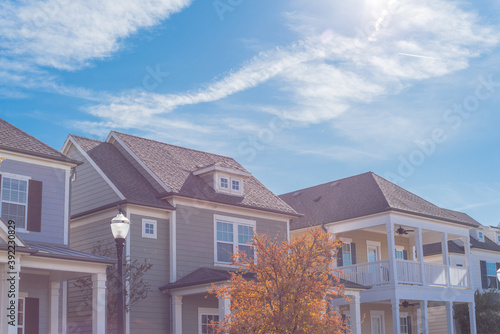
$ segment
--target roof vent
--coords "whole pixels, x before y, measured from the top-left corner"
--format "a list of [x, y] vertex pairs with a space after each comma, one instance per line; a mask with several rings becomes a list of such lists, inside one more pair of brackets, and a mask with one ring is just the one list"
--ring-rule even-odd
[[296, 197], [302, 193], [299, 191], [297, 192], [296, 192], [291, 196]]
[[323, 196], [318, 196], [312, 200], [315, 202], [318, 202], [322, 197]]
[[337, 181], [334, 182], [329, 185], [332, 187], [339, 185], [338, 184], [340, 183]]

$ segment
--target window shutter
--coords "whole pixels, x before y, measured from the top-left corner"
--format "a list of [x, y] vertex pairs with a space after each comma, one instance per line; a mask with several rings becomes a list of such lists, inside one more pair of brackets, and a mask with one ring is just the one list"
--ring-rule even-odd
[[29, 180], [28, 208], [27, 231], [40, 232], [41, 230], [41, 223], [42, 201], [42, 181]]
[[343, 266], [343, 260], [342, 247], [342, 243], [341, 243], [337, 253], [337, 267], [339, 267]]
[[25, 298], [25, 319], [27, 320], [25, 323], [25, 334], [39, 334], [39, 298]]
[[407, 316], [407, 322], [408, 330], [408, 334], [412, 334], [412, 333], [411, 317], [409, 316]]
[[404, 260], [408, 260], [408, 257], [407, 250], [403, 250], [403, 258]]
[[353, 265], [357, 263], [356, 260], [356, 247], [355, 243], [351, 243], [351, 255], [352, 263]]
[[480, 264], [481, 280], [482, 288], [484, 289], [488, 289], [488, 281], [486, 265], [486, 261], [482, 261], [481, 259]]

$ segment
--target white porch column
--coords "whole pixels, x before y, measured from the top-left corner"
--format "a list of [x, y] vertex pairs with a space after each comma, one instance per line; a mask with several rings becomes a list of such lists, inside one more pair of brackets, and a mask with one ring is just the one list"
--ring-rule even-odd
[[350, 315], [349, 313], [350, 318], [351, 332], [353, 334], [361, 334], [361, 320], [360, 301], [360, 297], [359, 293], [357, 293], [348, 296], [351, 298], [350, 307]]
[[396, 263], [395, 250], [394, 229], [394, 225], [392, 221], [386, 224], [387, 233], [388, 247], [388, 254], [390, 274], [389, 277], [391, 284], [396, 285], [398, 284], [397, 275]]
[[454, 328], [453, 308], [453, 302], [449, 301], [451, 302], [446, 302], [446, 307], [447, 327], [447, 333], [449, 334], [453, 334], [455, 333]]
[[219, 312], [219, 321], [225, 321], [226, 317], [226, 316], [230, 314], [230, 300], [228, 299], [219, 298], [218, 300]]
[[106, 332], [106, 273], [92, 274], [93, 289], [92, 302], [92, 334], [105, 334]]
[[0, 284], [1, 291], [0, 292], [1, 301], [0, 314], [1, 317], [0, 322], [0, 334], [17, 334], [18, 308], [19, 302], [18, 300], [20, 292], [19, 288], [20, 272], [20, 257], [16, 257], [12, 266], [9, 264], [1, 265], [0, 268], [1, 271], [0, 276], [1, 281]]
[[422, 230], [422, 229], [418, 227], [416, 228], [415, 229], [415, 237], [417, 256], [419, 262], [420, 268], [420, 278], [423, 286], [427, 285], [426, 284], [425, 275], [425, 266], [423, 249]]
[[400, 331], [400, 321], [399, 302], [399, 298], [395, 297], [397, 298], [392, 299], [392, 311], [393, 329], [393, 333], [399, 333]]
[[173, 334], [182, 334], [182, 296], [172, 296], [173, 320], [172, 318], [173, 326]]
[[470, 242], [470, 238], [469, 236], [465, 236], [464, 238], [463, 236], [464, 247], [465, 255], [464, 253], [465, 265], [468, 271], [467, 273], [468, 283], [468, 287], [472, 287], [473, 286], [472, 281], [472, 269], [471, 262], [472, 264], [471, 257]]
[[443, 259], [443, 263], [446, 267], [445, 271], [446, 273], [446, 283], [449, 288], [451, 285], [450, 267], [449, 262], [448, 241], [448, 235], [446, 232], [442, 232], [441, 237], [442, 255]]
[[424, 300], [420, 302], [421, 315], [422, 329], [422, 334], [429, 334], [428, 319], [428, 301], [426, 300]]
[[50, 334], [59, 334], [59, 308], [60, 282], [51, 281], [49, 285], [50, 293]]
[[471, 334], [475, 334], [477, 333], [476, 322], [475, 306], [475, 302], [474, 301], [470, 303], [468, 303], [470, 322], [470, 332]]

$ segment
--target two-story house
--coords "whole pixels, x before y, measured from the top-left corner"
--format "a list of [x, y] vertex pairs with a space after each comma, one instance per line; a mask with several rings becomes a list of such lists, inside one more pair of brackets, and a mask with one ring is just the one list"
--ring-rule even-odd
[[[114, 243], [108, 227], [110, 219], [115, 216], [118, 204], [131, 222], [131, 229], [126, 242], [126, 254], [130, 259], [149, 260], [153, 266], [144, 276], [151, 286], [148, 297], [134, 305], [126, 315], [127, 333], [208, 333], [207, 325], [212, 320], [222, 319], [229, 310], [228, 302], [206, 292], [212, 283], [221, 283], [227, 280], [233, 252], [238, 248], [251, 254], [253, 250], [248, 244], [254, 232], [289, 239], [289, 220], [299, 216], [296, 212], [270, 191], [244, 168], [232, 158], [186, 148], [112, 131], [104, 142], [70, 135], [61, 151], [70, 157], [84, 163], [76, 167], [76, 177], [72, 184], [71, 219], [71, 246], [82, 251], [90, 251], [94, 242]], [[70, 309], [69, 317], [76, 320], [75, 309]]]
[[[93, 282], [93, 312], [89, 315], [92, 325], [91, 332], [104, 334], [105, 318], [105, 299], [106, 267], [114, 263], [113, 259], [91, 255], [69, 248], [69, 232], [70, 180], [72, 172], [79, 162], [68, 157], [0, 118], [0, 282], [0, 334], [11, 334], [64, 333], [71, 325], [66, 319], [68, 283], [69, 279], [91, 275]], [[83, 304], [83, 300], [74, 300], [78, 304]]]
[[[469, 237], [469, 231], [480, 224], [466, 214], [441, 208], [417, 196], [373, 173], [369, 172], [285, 194], [280, 197], [293, 208], [304, 215], [293, 220], [290, 225], [292, 234], [299, 234], [311, 227], [321, 227], [335, 234], [342, 242], [342, 249], [339, 253], [336, 265], [343, 271], [343, 277], [351, 281], [371, 288], [360, 292], [361, 315], [353, 312], [352, 305], [338, 301], [337, 306], [350, 320], [352, 332], [357, 334], [408, 333], [454, 333], [453, 304], [464, 303], [468, 305], [473, 333], [475, 329], [473, 267]], [[451, 241], [464, 247], [461, 264], [451, 263], [449, 245]], [[434, 244], [440, 245], [439, 253], [426, 256], [425, 249]]]

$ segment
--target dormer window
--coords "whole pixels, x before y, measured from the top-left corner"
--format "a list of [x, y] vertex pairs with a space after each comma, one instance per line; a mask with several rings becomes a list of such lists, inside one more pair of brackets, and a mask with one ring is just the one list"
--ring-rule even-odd
[[248, 172], [236, 169], [218, 166], [219, 165], [212, 165], [200, 169], [193, 172], [193, 174], [200, 177], [213, 188], [216, 192], [231, 195], [240, 196], [244, 196], [244, 180], [252, 176]]
[[497, 243], [499, 243], [500, 245], [500, 234], [497, 234]]
[[220, 188], [223, 189], [229, 189], [229, 182], [228, 178], [222, 177], [220, 179]]
[[478, 237], [479, 241], [483, 242], [484, 240], [484, 236], [483, 232], [479, 231], [478, 232]]
[[233, 178], [232, 183], [232, 190], [235, 191], [239, 192], [240, 190], [240, 181], [238, 180], [234, 180]]

